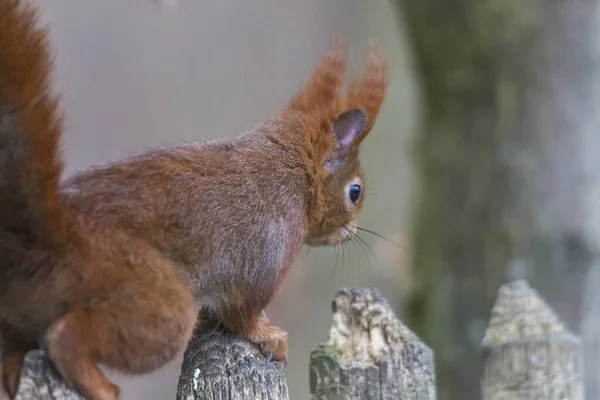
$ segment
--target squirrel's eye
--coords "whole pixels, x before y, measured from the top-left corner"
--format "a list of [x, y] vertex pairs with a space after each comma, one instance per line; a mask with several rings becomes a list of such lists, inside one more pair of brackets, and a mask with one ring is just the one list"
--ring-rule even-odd
[[361, 192], [361, 187], [358, 185], [354, 184], [349, 186], [349, 197], [352, 203], [356, 204], [360, 196]]

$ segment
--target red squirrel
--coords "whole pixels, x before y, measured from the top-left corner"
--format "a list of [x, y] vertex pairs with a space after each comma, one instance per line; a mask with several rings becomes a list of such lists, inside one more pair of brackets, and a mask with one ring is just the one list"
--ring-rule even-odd
[[115, 163], [89, 169], [63, 181], [60, 142], [63, 128], [58, 98], [51, 88], [52, 56], [46, 31], [38, 26], [37, 11], [24, 0], [0, 0], [0, 318], [2, 386], [14, 398], [24, 355], [42, 340], [48, 355], [65, 380], [89, 400], [117, 399], [120, 389], [105, 377], [98, 364], [129, 374], [142, 374], [155, 370], [173, 359], [186, 345], [196, 325], [199, 306], [210, 310], [229, 331], [259, 345], [267, 357], [280, 361], [287, 360], [287, 333], [270, 324], [263, 311], [282, 283], [303, 244], [335, 246], [350, 239], [356, 231], [356, 219], [364, 203], [363, 178], [359, 162], [359, 146], [374, 125], [388, 85], [388, 73], [384, 57], [374, 45], [370, 49], [362, 76], [344, 84], [347, 50], [343, 44], [330, 45], [308, 81], [280, 112], [251, 131], [235, 138], [158, 148]]

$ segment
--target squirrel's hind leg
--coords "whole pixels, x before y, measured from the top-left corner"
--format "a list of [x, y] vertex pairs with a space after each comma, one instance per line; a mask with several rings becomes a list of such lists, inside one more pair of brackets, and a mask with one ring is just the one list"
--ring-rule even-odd
[[128, 374], [138, 374], [150, 372], [162, 366], [173, 359], [185, 346], [192, 334], [196, 322], [197, 312], [191, 295], [173, 278], [167, 274], [142, 281], [129, 280], [117, 287], [104, 299], [94, 299], [93, 306], [71, 312], [54, 323], [46, 332], [45, 339], [50, 357], [64, 378], [72, 384], [89, 400], [116, 400], [119, 395], [119, 388], [108, 380], [96, 365], [99, 363]]

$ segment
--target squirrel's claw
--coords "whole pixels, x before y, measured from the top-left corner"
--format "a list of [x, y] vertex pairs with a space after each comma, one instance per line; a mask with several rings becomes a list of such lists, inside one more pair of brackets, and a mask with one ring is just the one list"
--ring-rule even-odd
[[[266, 356], [266, 362], [269, 362], [274, 361], [273, 358], [274, 354], [272, 353], [268, 353]], [[283, 357], [280, 361], [283, 365], [283, 367], [284, 369], [287, 365], [287, 357]], [[276, 359], [275, 361], [277, 361]]]

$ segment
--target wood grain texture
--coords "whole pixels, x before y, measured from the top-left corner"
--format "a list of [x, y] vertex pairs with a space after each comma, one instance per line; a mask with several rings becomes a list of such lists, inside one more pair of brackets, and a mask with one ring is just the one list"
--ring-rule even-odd
[[64, 382], [59, 374], [48, 359], [44, 351], [40, 350], [33, 350], [26, 355], [23, 367], [21, 371], [21, 375], [19, 387], [15, 400], [84, 400], [69, 385]]
[[289, 399], [288, 389], [281, 363], [267, 362], [257, 345], [244, 341], [233, 335], [226, 333], [213, 321], [203, 322], [201, 329], [197, 330], [185, 353], [176, 396], [177, 400], [241, 400], [245, 399], [268, 400], [285, 400]]
[[356, 400], [395, 399], [427, 400], [436, 398], [434, 361], [433, 352], [413, 333], [396, 318], [390, 306], [378, 290], [368, 289], [344, 289], [339, 291], [332, 305], [334, 314], [328, 342], [320, 345], [311, 353], [310, 366], [310, 387], [313, 400], [338, 399]]
[[525, 281], [520, 280], [503, 286], [500, 290], [491, 315], [489, 326], [483, 341], [484, 355], [484, 372], [482, 382], [482, 400], [527, 399], [551, 399], [584, 400], [582, 351], [579, 338], [567, 331], [554, 312], [546, 303]]
[[[226, 333], [214, 322], [208, 321], [196, 332], [185, 353], [176, 396], [177, 399], [228, 400], [254, 399], [259, 400], [289, 400], [288, 389], [281, 363], [267, 362], [257, 345], [242, 340], [233, 335]], [[15, 400], [84, 400], [69, 385], [65, 383], [42, 350], [28, 352], [22, 371], [19, 389]]]

